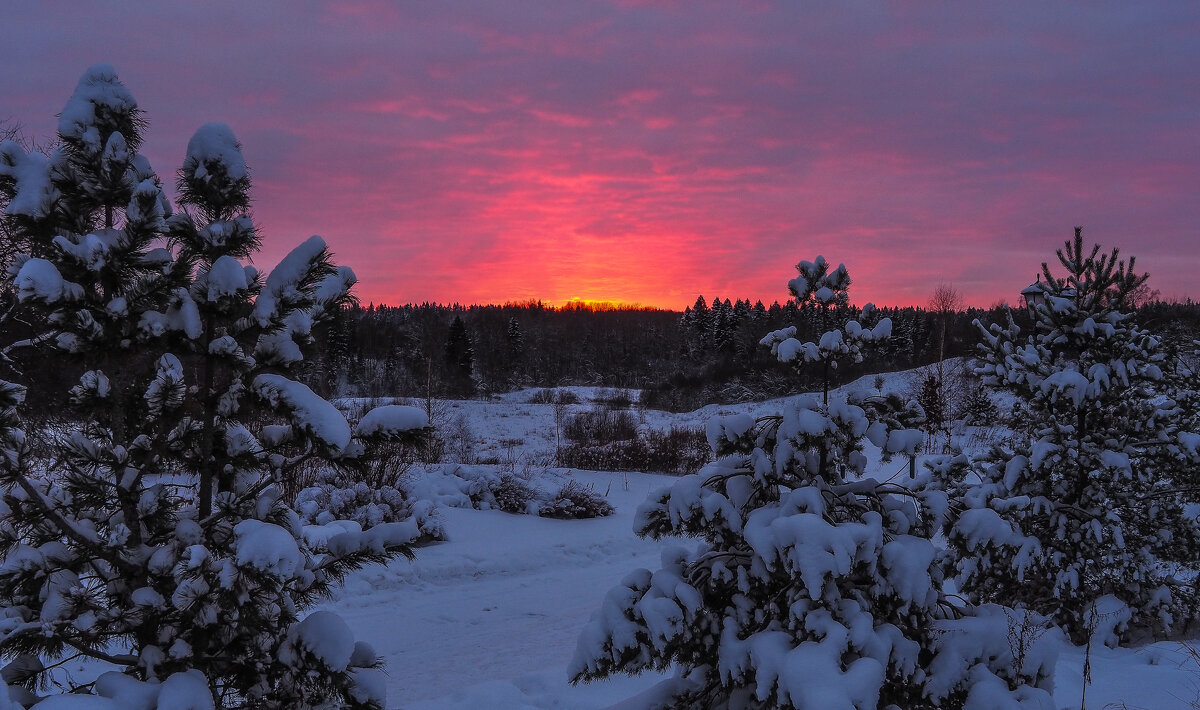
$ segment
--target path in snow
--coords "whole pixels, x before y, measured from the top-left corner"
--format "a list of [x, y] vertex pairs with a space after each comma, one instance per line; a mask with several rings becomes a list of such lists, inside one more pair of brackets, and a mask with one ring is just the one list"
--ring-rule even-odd
[[[657, 568], [663, 543], [641, 540], [632, 534], [632, 513], [649, 492], [670, 483], [667, 477], [631, 473], [630, 490], [624, 491], [620, 474], [579, 473], [576, 477], [603, 490], [612, 482], [609, 498], [618, 508], [617, 515], [596, 520], [562, 521], [491, 511], [442, 509], [450, 541], [417, 550], [417, 560], [368, 569], [349, 578], [329, 607], [343, 616], [361, 639], [370, 642], [387, 660], [390, 705], [408, 707], [447, 707], [439, 704], [417, 705], [468, 685], [518, 678], [536, 673], [537, 679], [525, 679], [522, 694], [553, 688], [554, 695], [575, 695], [568, 704], [545, 707], [593, 707], [591, 697], [609, 695], [596, 686], [578, 689], [566, 687], [566, 666], [573, 653], [578, 634], [609, 588], [636, 567]], [[617, 684], [625, 695], [653, 682], [651, 678]]]

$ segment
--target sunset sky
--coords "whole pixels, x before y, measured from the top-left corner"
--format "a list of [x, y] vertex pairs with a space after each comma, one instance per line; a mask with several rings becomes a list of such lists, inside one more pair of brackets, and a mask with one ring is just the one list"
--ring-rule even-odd
[[1135, 255], [1165, 297], [1200, 297], [1200, 2], [747, 2], [310, 2], [241, 0], [234, 2], [9, 3], [0, 30], [0, 117], [20, 122], [28, 136], [46, 138], [86, 66], [111, 62], [151, 121], [143, 151], [171, 188], [190, 134], [206, 121], [226, 121], [241, 141], [254, 179], [254, 213], [266, 240], [258, 265], [270, 267], [296, 242], [319, 233], [361, 278], [357, 293], [364, 303], [608, 300], [682, 309], [699, 295], [783, 301], [796, 261], [821, 255], [850, 269], [854, 302], [924, 304], [937, 281], [951, 282], [974, 304], [1010, 301], [1079, 224], [1090, 239]]

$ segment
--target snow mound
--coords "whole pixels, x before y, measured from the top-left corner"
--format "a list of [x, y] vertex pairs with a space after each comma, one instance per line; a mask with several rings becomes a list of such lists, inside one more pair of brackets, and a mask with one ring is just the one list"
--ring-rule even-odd
[[335, 452], [344, 451], [350, 442], [351, 434], [348, 423], [336, 407], [315, 393], [305, 385], [280, 375], [264, 374], [256, 377], [253, 382], [253, 389], [273, 406], [279, 406], [288, 412], [296, 427], [307, 432]]
[[[137, 110], [137, 104], [133, 96], [119, 80], [113, 67], [105, 62], [92, 66], [83, 73], [73, 94], [59, 116], [58, 132], [61, 136], [89, 142], [97, 118], [98, 108], [104, 113], [119, 115], [129, 115]], [[98, 133], [95, 137], [97, 154], [100, 150]]]
[[354, 635], [344, 620], [336, 614], [326, 611], [316, 611], [297, 624], [295, 632], [297, 645], [313, 654], [329, 668], [336, 671], [344, 671], [348, 668], [355, 649]]
[[207, 179], [209, 167], [219, 164], [223, 167], [227, 177], [232, 180], [247, 179], [248, 173], [240, 147], [230, 127], [223, 123], [212, 122], [204, 125], [196, 131], [187, 146], [186, 161], [196, 165], [194, 175], [197, 179]]
[[373, 409], [363, 416], [356, 426], [355, 431], [355, 436], [386, 435], [393, 435], [402, 432], [424, 428], [429, 425], [428, 417], [424, 411], [416, 407], [399, 405], [385, 405]]
[[293, 535], [282, 527], [258, 520], [248, 519], [237, 524], [234, 529], [237, 540], [237, 563], [242, 566], [248, 566], [284, 578], [290, 578], [296, 571], [304, 566], [304, 558]]

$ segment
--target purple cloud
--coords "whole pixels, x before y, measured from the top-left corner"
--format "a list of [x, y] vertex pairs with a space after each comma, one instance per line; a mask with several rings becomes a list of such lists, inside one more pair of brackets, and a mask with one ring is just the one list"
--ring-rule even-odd
[[34, 136], [45, 135], [85, 66], [110, 61], [146, 110], [152, 126], [144, 150], [164, 177], [172, 177], [192, 130], [210, 120], [226, 121], [242, 140], [256, 182], [254, 212], [266, 236], [265, 266], [309, 234], [320, 233], [359, 275], [363, 300], [484, 302], [526, 298], [626, 300], [680, 308], [701, 294], [782, 300], [794, 262], [820, 253], [851, 268], [856, 301], [923, 303], [936, 281], [952, 281], [978, 305], [1014, 297], [1077, 223], [1090, 238], [1135, 254], [1164, 295], [1195, 296], [1200, 183], [1200, 75], [1200, 10], [1190, 3], [1055, 5], [1034, 2], [901, 5], [862, 2], [786, 3], [474, 2], [225, 3], [169, 8], [143, 1], [113, 7], [24, 5], [9, 9], [0, 57], [10, 69], [0, 79], [6, 113]]

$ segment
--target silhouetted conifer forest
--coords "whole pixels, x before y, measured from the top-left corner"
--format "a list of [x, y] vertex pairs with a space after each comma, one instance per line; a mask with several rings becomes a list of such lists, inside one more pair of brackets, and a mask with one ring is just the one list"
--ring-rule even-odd
[[[750, 401], [811, 389], [813, 383], [797, 379], [793, 370], [777, 362], [758, 342], [763, 333], [795, 324], [800, 341], [818, 338], [819, 312], [787, 304], [700, 298], [683, 312], [637, 307], [549, 307], [539, 302], [478, 306], [424, 304], [397, 306], [358, 305], [345, 309], [325, 334], [326, 346], [308, 374], [309, 384], [326, 395], [479, 398], [520, 388], [577, 385], [642, 389], [644, 405], [683, 412], [709, 403]], [[869, 353], [864, 362], [836, 374], [839, 383], [865, 375], [926, 365], [938, 359], [941, 315], [919, 307], [878, 309], [893, 321], [893, 336], [884, 349]], [[969, 309], [949, 316], [945, 357], [972, 356], [979, 337], [972, 321], [1005, 322], [1004, 307]], [[1200, 307], [1193, 304], [1153, 303], [1143, 308], [1142, 318], [1167, 324], [1183, 343], [1200, 333]], [[830, 328], [859, 315], [857, 308], [838, 309]], [[1020, 308], [1011, 309], [1019, 325], [1027, 318]]]
[[[641, 389], [643, 405], [671, 411], [689, 411], [707, 404], [759, 400], [813, 389], [818, 383], [797, 377], [793, 369], [779, 363], [758, 342], [764, 333], [795, 324], [801, 341], [818, 338], [819, 312], [794, 305], [701, 297], [683, 312], [639, 307], [571, 305], [557, 309], [535, 301], [503, 305], [413, 304], [398, 306], [359, 304], [343, 308], [334, 319], [314, 332], [320, 351], [304, 372], [305, 382], [322, 396], [476, 398], [527, 387], [546, 388], [575, 385]], [[836, 373], [837, 384], [868, 374], [901, 370], [932, 363], [939, 357], [940, 314], [921, 308], [879, 308], [893, 323], [893, 336], [884, 349], [869, 352], [864, 362]], [[1139, 319], [1182, 346], [1200, 336], [1200, 304], [1153, 302], [1140, 308]], [[979, 337], [971, 321], [1005, 322], [1004, 307], [972, 308], [949, 316], [945, 357], [971, 356]], [[40, 374], [34, 381], [53, 388], [55, 382], [77, 380], [82, 371], [58, 367]], [[838, 308], [828, 324], [831, 328], [859, 315], [857, 308]], [[41, 363], [34, 359], [10, 364], [35, 372]], [[1022, 308], [1011, 309], [1018, 325], [1028, 320]]]

